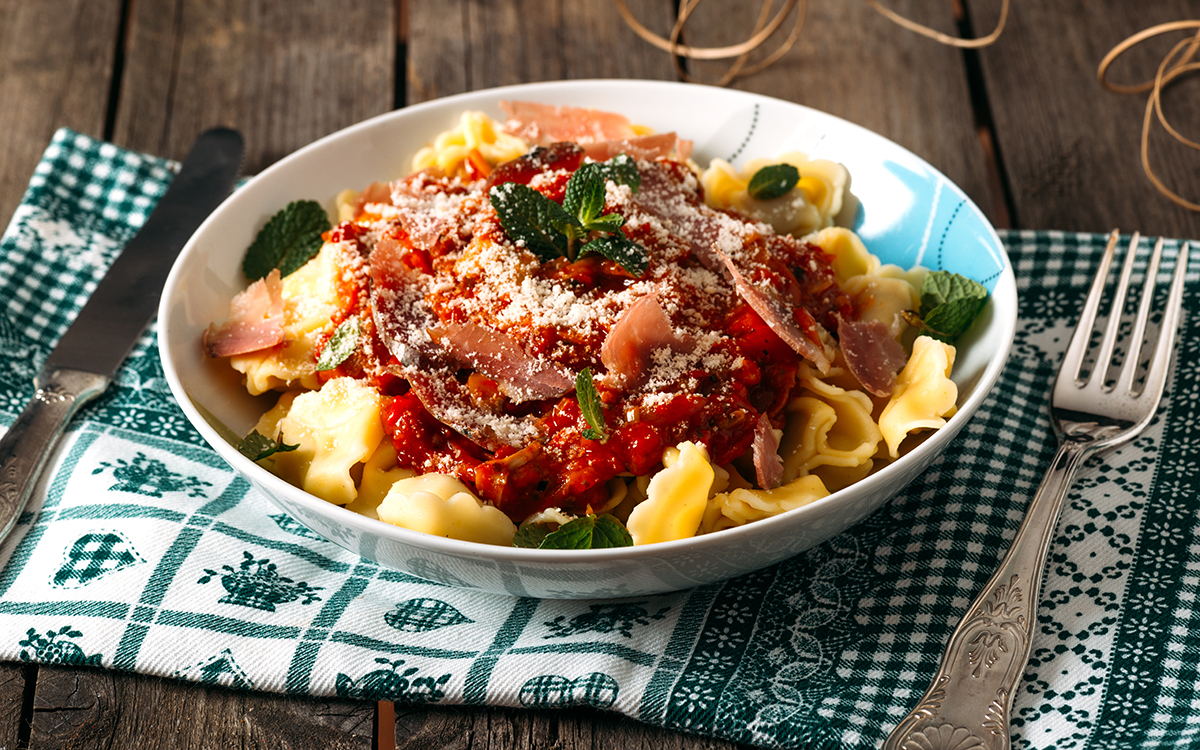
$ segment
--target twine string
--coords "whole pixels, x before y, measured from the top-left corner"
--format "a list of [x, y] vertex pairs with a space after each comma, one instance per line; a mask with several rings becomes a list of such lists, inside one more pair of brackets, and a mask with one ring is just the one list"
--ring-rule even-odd
[[[681, 79], [690, 82], [698, 81], [683, 66], [683, 60], [709, 61], [735, 59], [715, 84], [725, 86], [739, 78], [758, 72], [777, 61], [793, 47], [800, 36], [807, 13], [807, 0], [784, 0], [776, 11], [775, 0], [763, 0], [755, 26], [748, 39], [738, 44], [714, 47], [696, 46], [682, 43], [684, 28], [701, 0], [681, 0], [672, 29], [668, 37], [656, 34], [641, 23], [629, 9], [626, 0], [613, 0], [624, 21], [639, 37], [671, 55], [677, 72]], [[915, 22], [897, 13], [876, 0], [863, 0], [875, 11], [904, 28], [950, 46], [975, 49], [990, 45], [998, 39], [1006, 24], [1011, 0], [1002, 0], [998, 21], [994, 29], [983, 37], [968, 39], [951, 36]], [[797, 13], [786, 38], [763, 60], [747, 65], [750, 55], [780, 30], [794, 9]]]
[[[1122, 94], [1134, 94], [1149, 91], [1142, 127], [1140, 153], [1143, 170], [1156, 189], [1175, 204], [1192, 211], [1200, 211], [1200, 203], [1186, 199], [1168, 187], [1155, 173], [1149, 157], [1149, 140], [1154, 118], [1178, 142], [1192, 149], [1200, 150], [1200, 144], [1184, 136], [1167, 119], [1162, 108], [1162, 94], [1166, 87], [1181, 77], [1200, 70], [1200, 62], [1193, 60], [1200, 47], [1200, 20], [1189, 20], [1161, 24], [1148, 28], [1129, 37], [1114, 47], [1102, 60], [1097, 71], [1098, 82], [1107, 90]], [[1108, 81], [1108, 71], [1114, 61], [1129, 49], [1151, 38], [1171, 32], [1196, 29], [1195, 34], [1176, 43], [1160, 63], [1153, 79], [1136, 84], [1119, 84]]]
[[882, 5], [878, 0], [865, 0], [866, 3], [879, 13], [898, 25], [911, 31], [935, 40], [945, 45], [966, 49], [978, 49], [994, 43], [1000, 36], [1005, 26], [1009, 12], [1010, 0], [1002, 0], [998, 21], [994, 29], [987, 35], [973, 39], [967, 39], [951, 36], [915, 22]]

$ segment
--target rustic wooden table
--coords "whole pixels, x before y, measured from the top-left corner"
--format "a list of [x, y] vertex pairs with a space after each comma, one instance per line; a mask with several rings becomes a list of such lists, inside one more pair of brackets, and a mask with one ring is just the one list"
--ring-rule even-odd
[[[129, 148], [179, 159], [199, 131], [220, 123], [241, 129], [248, 145], [247, 173], [253, 173], [320, 136], [387, 110], [451, 94], [512, 83], [575, 78], [676, 79], [670, 58], [634, 36], [607, 0], [362, 0], [337, 5], [310, 0], [0, 0], [0, 218], [8, 221], [53, 130], [63, 125]], [[822, 109], [865, 126], [913, 150], [957, 182], [998, 226], [1104, 232], [1113, 228], [1200, 239], [1200, 215], [1178, 208], [1152, 190], [1136, 156], [1145, 97], [1110, 95], [1095, 80], [1096, 65], [1110, 47], [1150, 24], [1200, 17], [1200, 1], [1168, 0], [1137, 4], [1116, 0], [1014, 1], [1007, 29], [996, 45], [974, 53], [949, 48], [902, 30], [859, 1], [812, 0], [806, 28], [796, 48], [774, 66], [739, 83], [740, 87]], [[242, 693], [116, 672], [0, 664], [0, 748], [169, 747], [360, 748], [423, 747], [728, 747], [726, 743], [679, 735], [592, 710], [532, 711], [474, 708], [411, 708]], [[984, 33], [993, 26], [1000, 0], [894, 1], [892, 7], [947, 33]], [[687, 29], [689, 43], [725, 44], [743, 39], [757, 3], [710, 0]], [[1165, 182], [1193, 199], [1200, 199], [1200, 155], [1155, 136], [1150, 151]], [[1195, 140], [1200, 107], [1195, 80], [1181, 83], [1166, 112]], [[1121, 60], [1115, 79], [1148, 78], [1173, 40], [1164, 39]], [[677, 0], [639, 0], [629, 4], [645, 24], [662, 32], [669, 30]]]

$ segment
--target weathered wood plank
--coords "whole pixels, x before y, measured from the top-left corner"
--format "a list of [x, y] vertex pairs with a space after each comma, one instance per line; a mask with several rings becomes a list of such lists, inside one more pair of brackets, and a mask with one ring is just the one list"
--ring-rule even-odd
[[31, 3], [20, 0], [0, 0], [0, 133], [4, 134], [0, 141], [0, 222], [7, 223], [22, 195], [37, 160], [57, 128], [66, 126], [99, 138], [103, 135], [115, 46], [121, 11], [121, 0], [53, 0]]
[[[409, 6], [408, 103], [412, 104], [452, 94], [510, 84], [550, 80], [590, 78], [628, 78], [673, 80], [676, 76], [668, 58], [642, 42], [625, 26], [612, 2], [565, 2], [561, 0], [446, 0], [442, 2], [419, 1]], [[673, 4], [668, 0], [644, 0], [629, 4], [650, 21], [666, 23]]]
[[0, 748], [16, 748], [19, 736], [20, 722], [24, 697], [26, 665], [15, 663], [0, 663]]
[[250, 4], [232, 0], [138, 0], [129, 26], [124, 80], [121, 87], [114, 136], [119, 145], [181, 159], [198, 133], [217, 124], [239, 128], [247, 142], [246, 172], [255, 172], [316, 139], [393, 107], [395, 67], [395, 4], [393, 0], [366, 0], [333, 7], [318, 0], [266, 0]]
[[504, 748], [512, 750], [532, 750], [536, 748], [558, 748], [565, 750], [728, 750], [745, 747], [724, 741], [681, 734], [635, 722], [621, 715], [582, 708], [575, 709], [526, 711], [498, 709], [487, 711], [453, 707], [416, 710], [396, 707], [396, 747], [405, 748], [472, 750], [476, 748]]
[[[1139, 160], [1140, 134], [1146, 96], [1120, 96], [1104, 90], [1095, 80], [1097, 66], [1108, 50], [1131, 34], [1158, 23], [1196, 17], [1197, 3], [1186, 0], [1166, 0], [1156, 3], [1130, 3], [1119, 0], [1074, 0], [1054, 3], [1014, 3], [1008, 26], [999, 41], [980, 55], [1000, 149], [1012, 192], [1016, 221], [1024, 228], [1075, 230], [1104, 232], [1114, 227], [1170, 236], [1200, 237], [1200, 214], [1185, 211], [1158, 194], [1143, 174]], [[1193, 201], [1200, 200], [1200, 154], [1156, 137], [1153, 161], [1160, 178]], [[1161, 39], [1120, 59], [1113, 70], [1112, 80], [1128, 83], [1152, 78], [1159, 62], [1180, 35]], [[1194, 80], [1181, 83], [1166, 108], [1177, 126], [1195, 140], [1195, 124], [1200, 122], [1200, 100]], [[996, 0], [969, 0], [971, 15], [989, 18], [995, 11]]]
[[[912, 33], [892, 23], [861, 2], [812, 2], [797, 45], [775, 64], [758, 73], [738, 80], [734, 87], [789, 100], [847, 119], [894, 141], [921, 156], [959, 185], [993, 221], [1003, 220], [1003, 197], [989, 182], [986, 160], [975, 122], [963, 53]], [[726, 3], [702, 3], [685, 29], [687, 43], [704, 47], [737, 44], [749, 38], [761, 3], [752, 2], [731, 11]], [[895, 11], [949, 34], [957, 34], [950, 4], [903, 0], [888, 3]], [[729, 65], [689, 62], [689, 71], [703, 80], [715, 80]], [[774, 50], [784, 35], [781, 31], [763, 46], [763, 51]], [[658, 27], [658, 33], [666, 35], [670, 27]]]
[[318, 700], [240, 692], [132, 674], [85, 669], [41, 667], [37, 681], [30, 738], [29, 750], [107, 748], [158, 750], [165, 747], [185, 749], [227, 747], [296, 749], [365, 750], [372, 746], [373, 703]]

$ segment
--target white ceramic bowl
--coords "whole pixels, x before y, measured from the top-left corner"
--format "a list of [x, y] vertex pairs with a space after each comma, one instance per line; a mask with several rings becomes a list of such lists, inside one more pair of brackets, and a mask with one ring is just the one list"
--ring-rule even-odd
[[[571, 81], [509, 87], [455, 96], [383, 115], [329, 136], [289, 156], [251, 180], [215, 211], [185, 246], [167, 282], [159, 311], [159, 342], [167, 381], [191, 422], [224, 459], [275, 504], [319, 534], [378, 564], [434, 581], [510, 595], [559, 598], [622, 597], [680, 589], [715, 582], [770, 565], [809, 548], [857, 523], [921, 473], [959, 432], [998, 379], [1014, 332], [1017, 303], [1012, 269], [994, 229], [962, 191], [924, 161], [890, 141], [838, 118], [787, 102], [738, 91], [672, 83], [640, 81]], [[272, 401], [249, 396], [226, 362], [205, 359], [198, 341], [208, 323], [225, 318], [230, 298], [246, 284], [239, 267], [244, 252], [265, 220], [293, 199], [315, 199], [332, 211], [334, 196], [340, 191], [407, 174], [413, 152], [456, 123], [462, 110], [483, 110], [498, 118], [500, 99], [529, 100], [617, 111], [660, 131], [674, 130], [694, 141], [697, 162], [720, 156], [736, 163], [793, 149], [846, 164], [860, 207], [852, 227], [884, 262], [952, 270], [985, 283], [992, 293], [984, 314], [960, 344], [954, 377], [960, 388], [959, 410], [950, 423], [897, 462], [845, 490], [780, 516], [703, 537], [635, 548], [577, 551], [549, 551], [494, 547], [436, 537], [399, 528], [343, 510], [286, 483], [239, 454], [230, 442], [247, 433]]]

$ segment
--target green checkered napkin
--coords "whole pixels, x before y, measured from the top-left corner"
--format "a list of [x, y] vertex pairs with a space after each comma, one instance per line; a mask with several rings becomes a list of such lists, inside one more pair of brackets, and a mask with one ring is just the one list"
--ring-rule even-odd
[[[578, 602], [506, 598], [429, 583], [377, 567], [319, 538], [255, 494], [193, 432], [167, 391], [151, 334], [144, 337], [108, 392], [73, 421], [46, 482], [0, 552], [0, 659], [101, 666], [257, 690], [414, 703], [456, 703], [548, 707], [588, 703], [669, 728], [773, 747], [875, 747], [925, 689], [949, 632], [1005, 550], [1055, 447], [1044, 410], [1049, 382], [1102, 247], [1102, 236], [1010, 231], [1003, 235], [1017, 272], [1022, 302], [1014, 351], [995, 393], [931, 470], [861, 525], [793, 560], [729, 583], [633, 600]], [[1200, 470], [1200, 295], [1192, 277], [1182, 342], [1164, 409], [1143, 438], [1087, 467], [1069, 499], [1053, 545], [1031, 661], [1014, 707], [1017, 748], [1200, 747], [1200, 531], [1196, 479]], [[171, 178], [172, 165], [61, 129], [53, 139], [0, 246], [0, 424], [9, 424], [32, 393], [32, 376], [124, 242], [137, 230]]]

